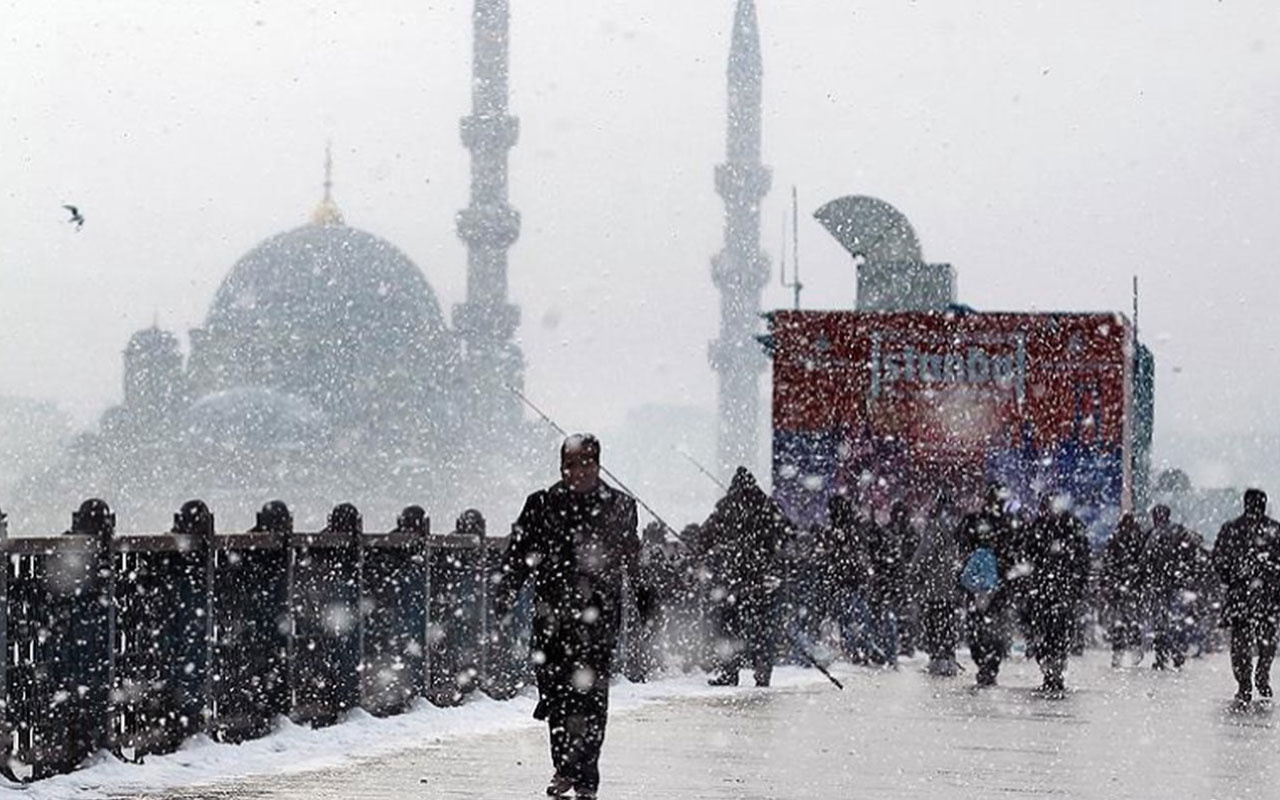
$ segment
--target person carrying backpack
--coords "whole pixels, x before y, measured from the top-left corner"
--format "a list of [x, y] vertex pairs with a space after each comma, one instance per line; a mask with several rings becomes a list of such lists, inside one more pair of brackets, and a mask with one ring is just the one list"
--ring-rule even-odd
[[986, 490], [982, 510], [964, 517], [957, 536], [963, 561], [961, 583], [966, 595], [967, 636], [971, 655], [977, 667], [977, 687], [995, 686], [1000, 666], [1009, 646], [1008, 611], [1010, 596], [1008, 582], [1005, 578], [1011, 568], [1012, 529], [1005, 507], [1005, 492], [998, 484], [990, 484]]

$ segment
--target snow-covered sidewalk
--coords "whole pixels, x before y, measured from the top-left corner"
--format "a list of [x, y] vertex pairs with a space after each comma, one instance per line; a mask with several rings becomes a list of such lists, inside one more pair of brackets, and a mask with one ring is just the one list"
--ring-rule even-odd
[[[282, 718], [274, 735], [236, 745], [221, 744], [199, 736], [175, 754], [148, 757], [143, 764], [125, 763], [103, 754], [94, 765], [70, 775], [57, 776], [22, 787], [0, 786], [0, 797], [51, 800], [105, 798], [202, 785], [213, 787], [263, 776], [283, 776], [341, 767], [422, 747], [438, 747], [479, 736], [524, 730], [544, 732], [546, 725], [531, 718], [537, 695], [531, 688], [522, 696], [501, 703], [480, 695], [459, 707], [439, 708], [422, 699], [407, 713], [380, 719], [358, 709], [340, 724], [320, 729], [298, 726]], [[619, 715], [652, 703], [721, 695], [727, 690], [708, 687], [701, 673], [639, 684], [621, 681], [611, 688], [611, 715]], [[779, 668], [774, 686], [795, 688], [826, 681], [814, 670]]]
[[[1035, 665], [1018, 655], [1006, 664], [997, 689], [974, 690], [971, 670], [952, 680], [927, 677], [917, 659], [896, 672], [837, 666], [847, 691], [839, 692], [814, 670], [781, 668], [771, 689], [711, 689], [699, 675], [613, 688], [609, 731], [601, 763], [603, 798], [657, 800], [871, 797], [952, 798], [1028, 797], [1157, 798], [1280, 798], [1280, 733], [1270, 711], [1229, 712], [1233, 684], [1226, 655], [1193, 660], [1182, 673], [1155, 673], [1148, 664], [1112, 671], [1105, 652], [1093, 652], [1070, 664], [1067, 697], [1049, 700], [1034, 690], [1040, 679]], [[481, 700], [456, 709], [421, 708], [403, 716], [379, 720], [360, 715], [341, 725], [317, 731], [288, 727], [263, 740], [238, 746], [203, 744], [141, 766], [107, 763], [32, 786], [20, 795], [41, 798], [163, 798], [167, 800], [262, 799], [538, 798], [550, 771], [545, 728], [528, 717], [534, 700], [525, 696], [507, 704]]]

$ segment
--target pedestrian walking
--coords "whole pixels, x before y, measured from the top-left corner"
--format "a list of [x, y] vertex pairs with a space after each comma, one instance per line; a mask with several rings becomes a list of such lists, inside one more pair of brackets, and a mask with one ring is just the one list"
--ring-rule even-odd
[[1065, 689], [1063, 677], [1077, 624], [1078, 610], [1087, 590], [1090, 568], [1090, 548], [1083, 524], [1060, 501], [1046, 495], [1041, 501], [1040, 511], [1030, 528], [1025, 555], [1030, 569], [1025, 596], [1026, 609], [1035, 641], [1035, 656], [1043, 674], [1043, 692], [1060, 695]]
[[966, 624], [970, 653], [977, 667], [976, 683], [978, 687], [996, 686], [999, 669], [1009, 647], [1008, 617], [1011, 594], [1008, 577], [1013, 567], [1012, 539], [1013, 533], [1005, 502], [1005, 491], [994, 483], [986, 491], [981, 510], [966, 516], [962, 522], [958, 536], [961, 554], [965, 560], [961, 575], [962, 586], [966, 589]]
[[827, 540], [814, 552], [814, 560], [823, 566], [823, 594], [828, 605], [831, 620], [839, 626], [842, 646], [851, 663], [862, 665], [873, 663], [873, 653], [879, 652], [870, 601], [873, 575], [869, 547], [872, 541], [879, 538], [873, 519], [861, 518], [846, 496], [837, 493], [827, 501], [830, 523]]
[[554, 774], [546, 790], [548, 795], [561, 798], [572, 789], [577, 798], [595, 798], [599, 782], [598, 760], [605, 735], [608, 706], [608, 678], [623, 616], [623, 582], [631, 581], [643, 619], [649, 614], [639, 577], [639, 543], [635, 500], [600, 479], [600, 442], [591, 434], [578, 434], [567, 437], [560, 450], [561, 481], [528, 497], [513, 530], [494, 592], [497, 618], [509, 626], [510, 611], [522, 586], [531, 578], [534, 586], [534, 615], [531, 647], [539, 698], [533, 717], [548, 722]]
[[910, 511], [904, 501], [898, 499], [891, 506], [888, 522], [884, 529], [886, 553], [892, 560], [891, 612], [894, 616], [898, 633], [896, 654], [909, 658], [914, 656], [919, 637], [919, 599], [916, 585], [910, 573], [911, 560], [920, 542], [920, 536], [912, 520]]
[[1151, 511], [1152, 529], [1148, 536], [1143, 562], [1146, 573], [1145, 583], [1154, 637], [1154, 656], [1153, 669], [1181, 668], [1185, 660], [1189, 630], [1194, 623], [1193, 603], [1199, 568], [1200, 537], [1171, 520], [1171, 510], [1166, 505], [1157, 505]]
[[1109, 632], [1112, 649], [1112, 668], [1123, 667], [1126, 654], [1136, 651], [1137, 661], [1141, 662], [1142, 654], [1144, 610], [1143, 603], [1145, 593], [1143, 557], [1146, 545], [1146, 535], [1133, 513], [1125, 512], [1120, 518], [1117, 527], [1105, 546], [1101, 568], [1101, 592], [1110, 619]]
[[950, 677], [957, 674], [956, 650], [958, 635], [958, 580], [961, 566], [956, 535], [958, 520], [949, 493], [940, 492], [925, 524], [917, 547], [911, 558], [910, 571], [918, 595], [921, 642], [929, 657], [927, 671], [931, 674]]
[[788, 536], [789, 523], [779, 507], [766, 495], [746, 468], [739, 466], [726, 493], [702, 528], [715, 543], [712, 548], [718, 553], [714, 594], [715, 644], [718, 674], [708, 682], [716, 686], [738, 685], [740, 668], [750, 665], [756, 686], [770, 685], [775, 654], [775, 605], [781, 581], [778, 547]]
[[1276, 653], [1277, 615], [1280, 611], [1280, 524], [1266, 514], [1267, 496], [1262, 490], [1251, 488], [1243, 494], [1244, 513], [1222, 527], [1215, 542], [1212, 555], [1214, 567], [1226, 588], [1222, 624], [1230, 630], [1230, 651], [1233, 673], [1237, 683], [1236, 703], [1242, 706], [1251, 702], [1255, 686], [1260, 697], [1269, 701], [1272, 696], [1270, 669]]

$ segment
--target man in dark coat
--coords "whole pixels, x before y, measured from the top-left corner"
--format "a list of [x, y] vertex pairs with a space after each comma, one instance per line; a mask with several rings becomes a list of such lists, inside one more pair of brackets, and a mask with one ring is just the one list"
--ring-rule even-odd
[[871, 512], [856, 525], [856, 544], [865, 549], [870, 574], [865, 594], [868, 609], [871, 644], [868, 659], [871, 664], [896, 668], [902, 640], [904, 611], [908, 602], [908, 562], [911, 552], [903, 553], [909, 548], [913, 551], [918, 539], [911, 528], [905, 505], [898, 501], [891, 509], [890, 518], [885, 526], [877, 525]]
[[[1244, 513], [1223, 526], [1215, 542], [1212, 557], [1214, 567], [1226, 587], [1222, 624], [1230, 629], [1230, 647], [1233, 672], [1238, 685], [1236, 700], [1241, 704], [1251, 702], [1255, 685], [1261, 698], [1271, 699], [1270, 670], [1276, 651], [1277, 615], [1280, 611], [1280, 523], [1266, 515], [1267, 496], [1260, 489], [1248, 489], [1244, 495]], [[1253, 665], [1253, 651], [1256, 646], [1257, 662]]]
[[957, 622], [960, 561], [956, 537], [957, 521], [949, 494], [940, 491], [912, 557], [910, 568], [913, 583], [918, 593], [922, 643], [930, 658], [927, 670], [931, 675], [954, 676], [959, 669], [955, 658], [958, 635]]
[[1035, 654], [1044, 676], [1043, 691], [1060, 694], [1065, 689], [1063, 675], [1077, 620], [1077, 612], [1088, 586], [1090, 567], [1090, 548], [1083, 524], [1065, 508], [1059, 508], [1054, 498], [1046, 497], [1041, 500], [1040, 512], [1030, 527], [1025, 556], [1030, 569], [1025, 594], [1026, 608], [1035, 640]]
[[919, 594], [910, 572], [911, 561], [920, 542], [920, 535], [912, 521], [910, 512], [905, 502], [898, 500], [892, 504], [888, 521], [883, 530], [885, 549], [886, 565], [889, 569], [890, 594], [892, 598], [890, 610], [894, 617], [897, 634], [894, 638], [895, 658], [899, 654], [909, 657], [914, 655], [919, 633]]
[[[534, 615], [531, 647], [540, 699], [533, 716], [548, 722], [554, 775], [547, 789], [548, 796], [564, 796], [571, 788], [578, 798], [595, 798], [599, 780], [598, 760], [605, 733], [608, 702], [608, 677], [622, 619], [624, 580], [639, 588], [639, 543], [635, 500], [600, 480], [600, 444], [589, 434], [569, 436], [561, 447], [561, 481], [528, 497], [514, 528], [494, 595], [496, 618], [507, 621], [520, 588], [532, 577], [534, 585]], [[642, 587], [636, 594], [642, 618], [648, 615]]]
[[846, 496], [837, 494], [829, 499], [828, 508], [830, 523], [827, 539], [820, 551], [814, 554], [814, 563], [824, 571], [823, 585], [831, 619], [839, 624], [844, 651], [852, 663], [867, 664], [873, 660], [873, 652], [877, 652], [876, 630], [869, 602], [874, 572], [868, 547], [879, 537], [873, 521], [860, 519], [858, 513]]
[[638, 613], [628, 617], [628, 647], [625, 676], [635, 683], [646, 682], [663, 664], [664, 639], [668, 621], [667, 614], [669, 606], [675, 598], [678, 580], [675, 564], [666, 543], [667, 527], [655, 520], [645, 527], [642, 537], [642, 551], [640, 557], [640, 582], [647, 592], [648, 618], [640, 621]]
[[1116, 529], [1106, 544], [1101, 565], [1101, 592], [1110, 617], [1109, 635], [1112, 647], [1112, 668], [1122, 667], [1126, 651], [1136, 650], [1140, 661], [1142, 652], [1143, 602], [1145, 591], [1144, 581], [1146, 573], [1143, 563], [1146, 541], [1146, 534], [1132, 513], [1126, 512], [1121, 516]]
[[1185, 661], [1189, 624], [1188, 619], [1193, 617], [1191, 598], [1196, 588], [1201, 542], [1199, 536], [1172, 521], [1169, 506], [1156, 505], [1151, 512], [1153, 526], [1148, 538], [1143, 560], [1146, 573], [1145, 583], [1154, 631], [1154, 669], [1166, 669], [1171, 661], [1174, 668], [1180, 668]]
[[983, 594], [966, 593], [967, 633], [971, 655], [978, 669], [976, 681], [979, 687], [995, 686], [1000, 666], [1009, 646], [1008, 616], [1011, 593], [1009, 581], [1013, 566], [1013, 530], [1005, 507], [1004, 490], [995, 484], [986, 490], [983, 508], [978, 512], [967, 515], [962, 521], [957, 535], [962, 563], [966, 564], [981, 549], [989, 550], [995, 559], [998, 583], [992, 592]]
[[741, 668], [748, 663], [752, 667], [756, 686], [769, 686], [774, 658], [775, 601], [781, 578], [777, 554], [780, 543], [786, 539], [789, 525], [783, 512], [759, 487], [751, 473], [745, 467], [738, 467], [727, 492], [703, 526], [714, 543], [714, 613], [718, 675], [708, 681], [715, 686], [737, 685]]

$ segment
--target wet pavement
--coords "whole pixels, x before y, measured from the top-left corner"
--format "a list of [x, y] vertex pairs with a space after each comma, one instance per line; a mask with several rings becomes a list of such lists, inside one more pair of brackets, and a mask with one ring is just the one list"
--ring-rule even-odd
[[[951, 680], [925, 676], [914, 661], [895, 673], [836, 666], [846, 691], [821, 683], [786, 689], [735, 689], [714, 697], [675, 699], [612, 716], [604, 751], [600, 797], [607, 799], [723, 798], [736, 800], [859, 797], [1280, 798], [1280, 733], [1270, 710], [1230, 711], [1233, 680], [1224, 654], [1193, 660], [1181, 673], [1156, 673], [1144, 665], [1113, 672], [1103, 652], [1072, 661], [1067, 697], [1051, 700], [1033, 690], [1040, 680], [1035, 665], [1016, 657], [1005, 666], [999, 688], [973, 690], [971, 671]], [[224, 800], [246, 798], [281, 800], [424, 798], [539, 798], [550, 772], [545, 730], [529, 729], [449, 741], [333, 769], [152, 794], [119, 795], [134, 800]]]

